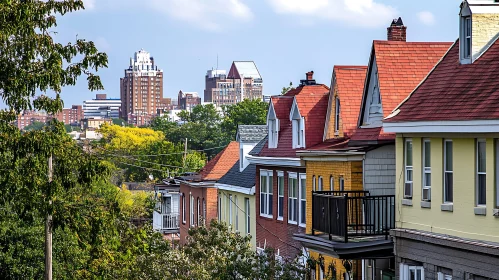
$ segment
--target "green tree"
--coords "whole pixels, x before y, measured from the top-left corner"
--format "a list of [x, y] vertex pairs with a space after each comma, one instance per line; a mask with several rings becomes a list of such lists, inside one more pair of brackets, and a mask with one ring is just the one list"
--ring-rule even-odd
[[292, 82], [290, 82], [288, 87], [283, 87], [281, 93], [281, 95], [283, 95], [287, 93], [289, 91], [295, 89], [293, 86]]
[[31, 124], [27, 126], [25, 126], [23, 130], [26, 131], [35, 131], [42, 130], [44, 126], [45, 127], [46, 123], [36, 121]]
[[265, 102], [260, 99], [245, 99], [243, 101], [233, 105], [224, 106], [224, 118], [222, 124], [223, 133], [229, 138], [232, 139], [235, 137], [237, 130], [238, 125], [261, 125], [266, 124], [267, 113], [269, 104]]

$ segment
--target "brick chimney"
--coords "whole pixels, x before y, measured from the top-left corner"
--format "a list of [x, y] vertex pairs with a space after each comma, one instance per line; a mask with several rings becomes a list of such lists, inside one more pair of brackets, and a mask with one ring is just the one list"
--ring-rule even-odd
[[314, 72], [312, 71], [308, 72], [306, 74], [306, 80], [311, 81], [309, 80], [313, 80], [313, 76]]
[[406, 31], [407, 27], [405, 26], [404, 25], [402, 20], [400, 16], [398, 19], [394, 19], [391, 24], [387, 29], [387, 40], [390, 41], [401, 41], [406, 42]]
[[306, 79], [304, 80], [300, 80], [300, 84], [301, 86], [310, 85], [315, 85], [316, 83], [316, 82], [313, 78], [314, 71], [310, 71], [306, 73]]

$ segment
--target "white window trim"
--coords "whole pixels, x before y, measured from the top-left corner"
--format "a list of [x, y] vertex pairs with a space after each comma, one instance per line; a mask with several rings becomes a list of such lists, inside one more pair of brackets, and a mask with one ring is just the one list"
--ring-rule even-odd
[[437, 275], [437, 280], [452, 280], [452, 275], [448, 275], [441, 272], [438, 272]]
[[316, 183], [316, 177], [314, 174], [312, 177], [312, 185], [314, 193], [316, 190], [317, 192]]
[[[299, 186], [297, 186], [297, 190], [298, 194], [295, 195], [297, 196], [292, 198], [290, 192], [290, 186], [289, 181], [290, 179], [294, 179], [298, 182], [296, 183], [299, 184], [298, 175], [296, 172], [288, 172], [288, 224], [292, 224], [297, 225], [298, 223], [299, 218], [299, 214], [298, 209], [295, 209], [295, 210], [297, 213], [297, 220], [295, 221], [291, 220], [291, 215], [289, 215], [289, 212], [291, 208], [291, 204], [289, 202], [290, 199], [296, 199], [298, 203], [299, 201]], [[299, 202], [298, 204], [298, 208], [299, 208]]]
[[[444, 182], [443, 187], [443, 198], [444, 204], [453, 204], [453, 201], [448, 201], [446, 195], [446, 173], [448, 173], [453, 174], [453, 170], [451, 171], [447, 171], [447, 166], [446, 161], [447, 163], [446, 157], [447, 159], [446, 143], [452, 143], [453, 143], [453, 141], [449, 139], [445, 139], [444, 142], [443, 150], [444, 154], [444, 164], [443, 177]], [[452, 184], [452, 192], [454, 195], [453, 188], [454, 184]], [[453, 144], [452, 145], [452, 154], [453, 152], [453, 147], [454, 149]]]
[[186, 201], [184, 193], [182, 196], [182, 219], [184, 225], [186, 222]]
[[400, 269], [399, 279], [402, 280], [410, 280], [410, 272], [411, 270], [418, 271], [418, 270], [421, 271], [421, 280], [423, 280], [425, 279], [424, 272], [424, 267], [422, 266], [410, 266], [406, 264], [402, 263], [401, 262], [399, 270]]
[[194, 226], [194, 197], [191, 193], [190, 195], [190, 225], [193, 226]]
[[334, 176], [330, 176], [330, 191], [334, 191]]
[[[422, 186], [422, 191], [426, 189], [428, 189], [430, 193], [428, 199], [424, 200], [423, 197], [423, 192], [422, 195], [422, 200], [425, 201], [431, 201], [431, 180], [430, 183], [426, 182], [426, 174], [430, 174], [430, 179], [431, 177], [431, 143], [430, 139], [423, 139], [422, 154], [422, 167], [423, 171]], [[426, 144], [427, 142], [430, 146], [430, 165], [429, 167], [425, 166], [426, 162]]]
[[[306, 205], [306, 193], [307, 193], [306, 186], [306, 174], [299, 174], [298, 187], [298, 212], [298, 222], [300, 227], [306, 227], [306, 207], [305, 205], [305, 209], [302, 208], [301, 202], [304, 201]], [[302, 197], [302, 193], [301, 189], [302, 185], [302, 180], [305, 180], [305, 197]], [[305, 214], [305, 223], [301, 223], [301, 219], [302, 213], [303, 211]], [[321, 178], [323, 177], [318, 177]]]
[[201, 225], [201, 216], [200, 212], [201, 208], [200, 202], [201, 204], [199, 197], [197, 199], [197, 224], [198, 226]]
[[[473, 40], [472, 33], [472, 19], [471, 14], [465, 13], [467, 14], [461, 15], [460, 22], [460, 44], [459, 48], [460, 56], [460, 60], [462, 64], [469, 64], [472, 62], [472, 58], [473, 54], [472, 49], [473, 44], [472, 41]], [[467, 40], [465, 39], [469, 38], [469, 56], [465, 55]], [[466, 24], [468, 20], [471, 27], [470, 34], [467, 34]]]
[[273, 171], [271, 170], [260, 170], [260, 185], [262, 176], [266, 176], [266, 192], [262, 193], [262, 187], [260, 186], [260, 196], [259, 198], [261, 203], [261, 195], [264, 194], [266, 198], [265, 209], [263, 214], [261, 211], [261, 205], [260, 208], [260, 216], [263, 217], [269, 218], [273, 218], [273, 211], [272, 211], [272, 215], [268, 214], [273, 209], [271, 209], [269, 200], [270, 196], [271, 193], [272, 195], [272, 200], [273, 198], [273, 186], [272, 189], [272, 193], [270, 192], [269, 187], [270, 185], [269, 180], [273, 180]]
[[[487, 177], [486, 166], [485, 168], [485, 172], [479, 172], [478, 168], [479, 156], [479, 152], [478, 147], [479, 149], [479, 143], [481, 143], [485, 144], [485, 148], [486, 150], [486, 139], [477, 139], [475, 152], [476, 152], [476, 178], [475, 188], [476, 196], [476, 200], [475, 202], [477, 207], [486, 207], [486, 204], [479, 204], [479, 175], [485, 175], [485, 177]], [[485, 150], [485, 161], [486, 163], [486, 152]], [[487, 189], [487, 188], [486, 184], [485, 187], [485, 193]]]
[[[412, 179], [411, 181], [407, 180], [409, 171], [412, 173], [412, 178], [414, 175], [413, 171], [414, 157], [414, 148], [413, 144], [412, 139], [408, 138], [404, 140], [404, 180], [403, 197], [407, 199], [412, 199], [413, 193], [413, 183]], [[407, 149], [409, 142], [411, 145], [412, 161], [411, 166], [407, 165]], [[406, 185], [411, 183], [411, 187], [410, 194], [406, 194]]]
[[269, 137], [268, 144], [269, 148], [277, 148], [278, 144], [279, 130], [280, 126], [279, 125], [279, 119], [275, 118], [276, 119], [269, 119]]
[[324, 191], [323, 178], [324, 177], [320, 176], [318, 178], [318, 191]]
[[292, 121], [292, 137], [293, 147], [294, 149], [299, 148], [304, 148], [306, 147], [305, 138], [306, 140], [305, 133], [305, 118], [300, 116], [299, 118], [294, 118], [290, 121]]
[[[276, 216], [277, 214], [277, 220], [282, 221], [283, 221], [284, 211], [284, 201], [285, 197], [284, 195], [285, 181], [284, 172], [282, 171], [277, 171], [277, 211]], [[279, 215], [280, 201], [281, 196], [283, 199], [282, 198], [283, 202], [282, 208], [283, 208], [282, 212], [282, 216]], [[280, 178], [283, 178], [282, 182], [282, 186], [281, 187], [279, 181], [280, 183]], [[280, 194], [280, 187], [282, 188], [282, 197]]]

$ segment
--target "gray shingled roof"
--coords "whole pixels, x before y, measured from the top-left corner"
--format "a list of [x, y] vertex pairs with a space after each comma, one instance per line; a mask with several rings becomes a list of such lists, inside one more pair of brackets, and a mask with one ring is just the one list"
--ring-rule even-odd
[[254, 143], [258, 142], [262, 139], [267, 135], [267, 126], [265, 125], [239, 125], [238, 128], [237, 136], [237, 140], [241, 142], [250, 142]]
[[252, 156], [258, 156], [267, 141], [268, 137], [268, 135], [267, 135], [257, 144], [255, 146], [248, 154]]
[[217, 183], [247, 188], [251, 188], [255, 185], [256, 167], [253, 163], [249, 165], [241, 172], [239, 170], [239, 160], [233, 166]]

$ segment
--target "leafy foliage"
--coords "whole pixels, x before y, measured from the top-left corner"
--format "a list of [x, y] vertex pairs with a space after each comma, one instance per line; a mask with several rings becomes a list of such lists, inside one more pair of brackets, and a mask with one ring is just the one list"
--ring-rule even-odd
[[33, 131], [42, 130], [43, 128], [46, 124], [42, 122], [40, 122], [36, 121], [31, 124], [26, 126], [25, 126], [23, 130], [26, 131]]

